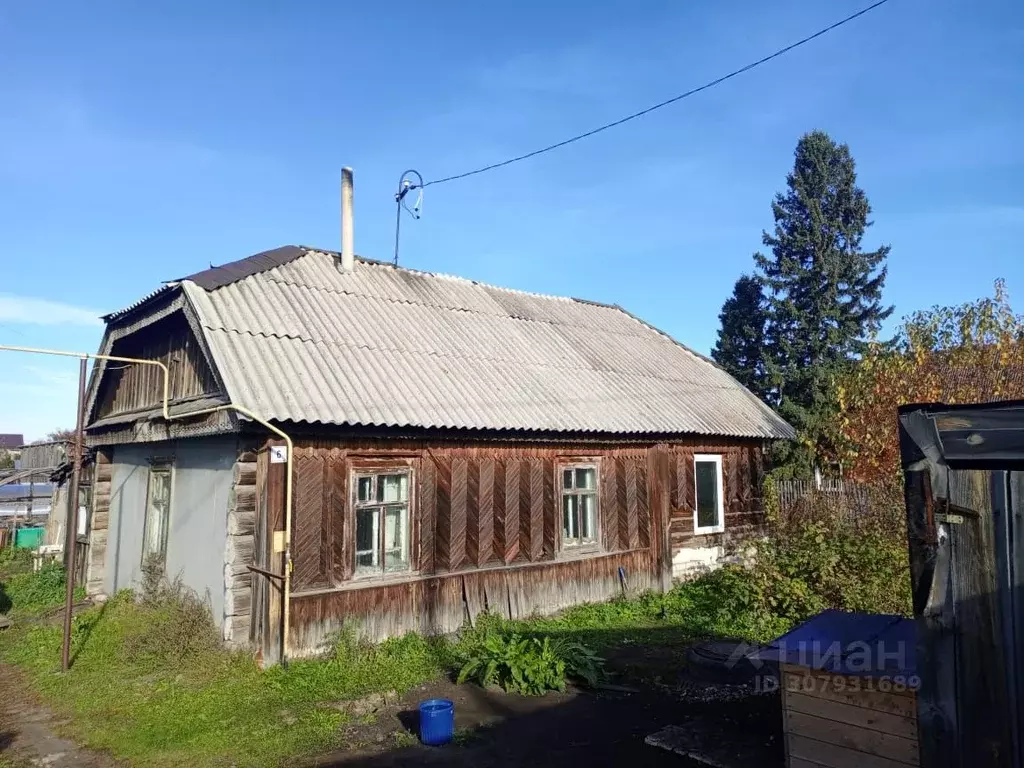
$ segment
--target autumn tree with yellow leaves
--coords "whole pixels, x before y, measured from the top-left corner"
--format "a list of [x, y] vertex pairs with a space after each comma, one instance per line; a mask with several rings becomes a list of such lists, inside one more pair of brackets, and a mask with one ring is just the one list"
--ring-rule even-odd
[[939, 402], [953, 404], [1024, 399], [1024, 316], [1013, 313], [1004, 281], [997, 279], [993, 296], [956, 306], [936, 307], [914, 313], [903, 320], [894, 344], [872, 343], [861, 358], [837, 378], [835, 392], [839, 411], [833, 427], [838, 462], [847, 478], [868, 483], [891, 481], [898, 476], [900, 466], [896, 409], [903, 404]]

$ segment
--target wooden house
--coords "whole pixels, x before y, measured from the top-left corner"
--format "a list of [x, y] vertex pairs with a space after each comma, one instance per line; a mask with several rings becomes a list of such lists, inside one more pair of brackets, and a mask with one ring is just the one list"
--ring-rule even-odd
[[314, 654], [346, 620], [374, 640], [407, 631], [448, 632], [483, 610], [519, 617], [611, 597], [622, 590], [663, 589], [695, 567], [710, 567], [759, 529], [762, 450], [767, 441], [793, 437], [792, 428], [720, 368], [617, 306], [510, 290], [309, 248], [287, 246], [176, 280], [106, 319], [102, 354], [161, 360], [170, 367], [170, 422], [161, 416], [163, 382], [156, 366], [98, 362], [88, 389], [88, 436], [96, 452], [88, 589], [106, 595], [137, 582], [144, 557], [159, 558], [169, 575], [208, 595], [227, 643], [252, 647], [270, 661], [278, 658], [281, 636], [285, 466], [280, 439], [234, 411], [175, 418], [219, 404], [238, 404], [281, 428], [295, 442], [289, 647], [292, 655]]

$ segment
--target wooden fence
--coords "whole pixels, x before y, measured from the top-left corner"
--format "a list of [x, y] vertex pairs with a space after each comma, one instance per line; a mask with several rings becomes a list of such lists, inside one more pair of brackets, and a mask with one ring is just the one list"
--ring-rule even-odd
[[870, 511], [870, 486], [837, 478], [823, 478], [819, 480], [791, 480], [777, 481], [775, 485], [778, 495], [779, 509], [782, 514], [798, 511], [802, 507], [817, 501], [826, 502], [832, 509], [854, 517], [867, 515]]

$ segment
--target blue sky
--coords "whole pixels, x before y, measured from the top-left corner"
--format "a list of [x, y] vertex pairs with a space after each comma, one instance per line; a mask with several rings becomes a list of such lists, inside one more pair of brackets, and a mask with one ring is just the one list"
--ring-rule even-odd
[[[459, 172], [558, 140], [692, 87], [789, 43], [863, 6], [866, 0], [742, 2], [387, 3], [271, 2], [36, 3], [25, 0], [0, 6], [0, 342], [94, 351], [102, 329], [95, 316], [125, 306], [167, 280], [281, 244], [339, 246], [338, 177], [344, 163], [356, 169], [356, 251], [371, 258], [390, 259], [394, 224], [393, 192], [402, 171], [414, 166], [429, 179]], [[492, 173], [426, 189], [423, 220], [403, 222], [402, 264], [518, 288], [619, 303], [704, 353], [714, 344], [718, 312], [739, 273], [749, 270], [801, 133], [820, 127], [850, 145], [875, 214], [865, 245], [892, 244], [886, 297], [900, 315], [931, 304], [960, 302], [990, 293], [993, 279], [1004, 276], [1024, 309], [1024, 5], [1017, 1], [893, 0], [878, 10], [764, 67], [642, 119], [560, 151]], [[0, 352], [0, 432], [22, 431], [31, 439], [73, 422], [76, 362]]]

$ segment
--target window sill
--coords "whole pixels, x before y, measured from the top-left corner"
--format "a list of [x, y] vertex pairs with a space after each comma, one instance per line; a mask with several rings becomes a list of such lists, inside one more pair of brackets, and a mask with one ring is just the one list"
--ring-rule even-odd
[[720, 534], [725, 532], [725, 526], [719, 526], [700, 528], [695, 528], [693, 536]]
[[559, 551], [555, 557], [555, 561], [560, 561], [580, 559], [584, 559], [596, 556], [601, 556], [607, 554], [613, 554], [606, 551], [597, 545], [588, 546], [570, 547], [564, 548]]
[[354, 576], [337, 586], [321, 587], [292, 592], [291, 597], [298, 598], [367, 588], [384, 587], [419, 580], [425, 577], [418, 571], [411, 570], [393, 573], [383, 576], [370, 575]]

